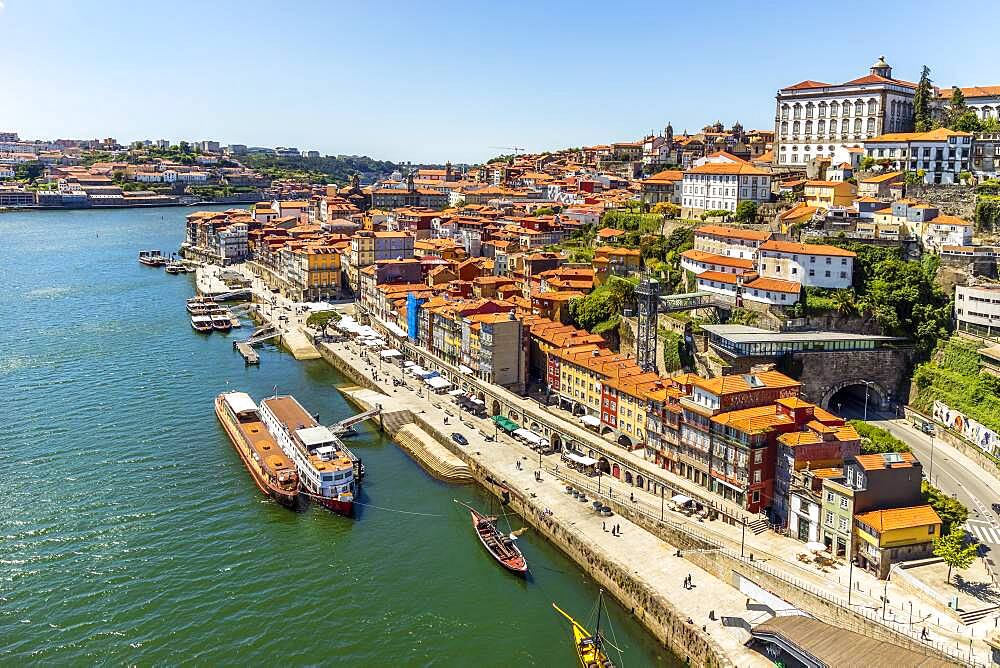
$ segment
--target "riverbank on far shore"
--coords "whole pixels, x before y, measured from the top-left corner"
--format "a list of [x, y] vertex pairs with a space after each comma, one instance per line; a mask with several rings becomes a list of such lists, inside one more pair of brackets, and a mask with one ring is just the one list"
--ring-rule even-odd
[[173, 202], [153, 203], [116, 204], [85, 206], [41, 206], [37, 205], [25, 206], [0, 206], [0, 213], [35, 212], [90, 211], [94, 212], [101, 211], [133, 209], [143, 210], [156, 208], [199, 207], [245, 205], [254, 204], [263, 200], [259, 197], [221, 201]]

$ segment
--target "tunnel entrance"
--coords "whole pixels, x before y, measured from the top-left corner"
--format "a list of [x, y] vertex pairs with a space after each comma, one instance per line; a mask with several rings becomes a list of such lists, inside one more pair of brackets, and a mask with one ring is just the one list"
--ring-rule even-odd
[[845, 383], [830, 392], [828, 399], [824, 403], [824, 407], [842, 417], [863, 419], [867, 410], [868, 416], [881, 411], [886, 402], [886, 398], [882, 389], [875, 383], [866, 383], [862, 381], [855, 381]]

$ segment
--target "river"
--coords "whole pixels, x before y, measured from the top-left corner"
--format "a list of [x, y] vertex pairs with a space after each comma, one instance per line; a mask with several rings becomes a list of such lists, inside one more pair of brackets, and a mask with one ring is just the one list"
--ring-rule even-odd
[[[243, 663], [476, 666], [525, 665], [570, 666], [575, 662], [567, 623], [551, 609], [551, 601], [586, 620], [598, 590], [574, 564], [530, 530], [520, 540], [533, 574], [524, 582], [503, 572], [484, 554], [455, 498], [486, 508], [489, 498], [478, 487], [446, 485], [429, 477], [397, 447], [368, 426], [350, 442], [369, 470], [358, 519], [351, 521], [315, 507], [296, 514], [262, 498], [214, 417], [212, 399], [220, 390], [242, 389], [258, 399], [275, 391], [292, 394], [327, 423], [354, 413], [335, 388], [345, 380], [322, 361], [301, 363], [273, 347], [263, 348], [260, 368], [246, 368], [230, 342], [239, 333], [199, 335], [190, 328], [183, 301], [193, 293], [193, 279], [138, 265], [135, 254], [142, 248], [177, 249], [188, 208], [0, 213], [0, 392], [5, 428], [0, 444], [0, 658], [4, 664], [232, 664]], [[627, 665], [678, 665], [636, 621], [611, 602], [611, 624]]]

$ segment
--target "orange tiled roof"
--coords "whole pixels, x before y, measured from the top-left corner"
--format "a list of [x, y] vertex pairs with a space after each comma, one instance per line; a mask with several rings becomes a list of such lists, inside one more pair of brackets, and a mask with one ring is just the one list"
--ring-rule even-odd
[[695, 230], [695, 234], [741, 239], [755, 241], [764, 241], [770, 238], [772, 233], [766, 230], [759, 230], [718, 225], [704, 225], [699, 227]]
[[823, 244], [810, 244], [773, 240], [769, 240], [760, 245], [760, 251], [766, 251], [785, 252], [799, 254], [829, 256], [852, 257], [856, 257], [856, 253], [834, 246]]
[[908, 507], [877, 510], [855, 515], [855, 519], [871, 527], [879, 532], [941, 524], [941, 519], [930, 505], [919, 505]]
[[[866, 470], [873, 470], [886, 468], [886, 460], [883, 454], [891, 454], [889, 453], [878, 453], [880, 454], [859, 455], [855, 458], [859, 465]], [[892, 468], [905, 468], [912, 467], [917, 460], [912, 453], [911, 452], [898, 453], [898, 460], [888, 465]]]

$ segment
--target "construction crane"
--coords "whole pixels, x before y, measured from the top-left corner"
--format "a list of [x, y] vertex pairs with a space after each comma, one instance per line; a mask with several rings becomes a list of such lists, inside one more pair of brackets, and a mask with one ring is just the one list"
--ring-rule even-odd
[[488, 148], [495, 149], [499, 149], [512, 151], [516, 155], [521, 152], [525, 152], [526, 148], [515, 146], [491, 146]]

